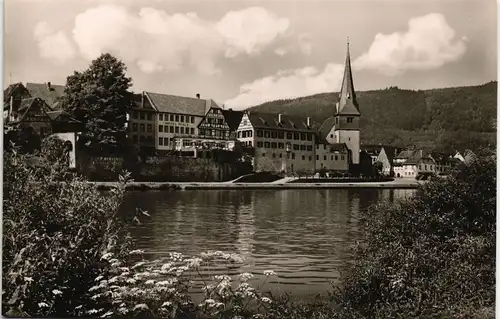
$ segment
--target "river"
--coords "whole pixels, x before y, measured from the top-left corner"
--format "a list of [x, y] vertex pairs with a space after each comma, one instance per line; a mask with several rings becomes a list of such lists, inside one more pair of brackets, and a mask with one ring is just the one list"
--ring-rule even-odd
[[266, 283], [267, 289], [279, 293], [288, 292], [301, 296], [322, 293], [330, 288], [330, 281], [338, 283], [340, 272], [344, 270], [351, 259], [351, 246], [360, 238], [359, 219], [369, 206], [379, 201], [392, 202], [414, 194], [416, 190], [390, 189], [309, 189], [305, 190], [206, 190], [127, 192], [123, 210], [132, 211], [137, 207], [148, 211], [150, 217], [141, 216], [141, 224], [133, 227], [131, 232], [137, 248], [145, 250], [148, 258], [158, 258], [178, 251], [186, 255], [192, 255], [211, 250], [239, 254], [244, 260], [243, 265], [237, 269], [211, 269], [212, 274], [233, 274], [248, 272], [255, 274], [256, 280], [263, 282], [263, 270], [273, 270], [279, 275]]

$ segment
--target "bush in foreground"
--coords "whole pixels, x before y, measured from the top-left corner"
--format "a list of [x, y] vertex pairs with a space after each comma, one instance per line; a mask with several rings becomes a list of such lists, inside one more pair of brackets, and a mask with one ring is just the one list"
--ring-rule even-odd
[[337, 291], [337, 300], [340, 305], [338, 318], [475, 318], [494, 318], [495, 286], [496, 171], [496, 158], [485, 157], [463, 167], [448, 178], [430, 182], [422, 187], [415, 197], [396, 204], [379, 205], [370, 211], [364, 221], [364, 228], [367, 234], [364, 243], [358, 247], [355, 262], [349, 274], [345, 277], [342, 289]]

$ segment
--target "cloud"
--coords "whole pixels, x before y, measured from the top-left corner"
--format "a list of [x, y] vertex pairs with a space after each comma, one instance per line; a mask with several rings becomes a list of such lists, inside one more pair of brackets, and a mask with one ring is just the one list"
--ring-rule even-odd
[[281, 47], [276, 49], [275, 48], [274, 53], [279, 56], [284, 56], [288, 53], [287, 49]]
[[340, 88], [342, 79], [343, 65], [339, 64], [331, 63], [326, 65], [322, 71], [314, 67], [308, 67], [296, 69], [279, 71], [274, 75], [265, 77], [252, 82], [243, 84], [240, 88], [240, 93], [235, 97], [226, 101], [225, 105], [229, 106], [235, 109], [242, 109], [268, 101], [279, 99], [292, 98], [326, 92], [336, 91]]
[[183, 13], [169, 14], [164, 11], [149, 7], [142, 7], [138, 13], [131, 13], [124, 7], [117, 4], [104, 4], [89, 9], [76, 16], [73, 31], [73, 39], [81, 55], [88, 60], [96, 58], [100, 53], [109, 52], [116, 55], [128, 63], [135, 63], [144, 73], [165, 72], [177, 70], [189, 65], [204, 74], [216, 74], [221, 73], [216, 64], [217, 59], [223, 56], [232, 58], [242, 55], [256, 55], [261, 53], [278, 38], [285, 35], [289, 27], [289, 21], [259, 7], [252, 7], [237, 11], [230, 11], [218, 21], [209, 21], [198, 17], [196, 13]]
[[71, 59], [75, 56], [76, 52], [75, 48], [68, 37], [64, 32], [51, 30], [46, 22], [39, 22], [35, 27], [34, 32], [34, 36], [39, 48], [40, 54], [43, 58], [51, 59], [59, 63], [63, 63]]
[[303, 54], [308, 56], [312, 54], [313, 47], [312, 44], [312, 40], [310, 34], [304, 33], [302, 34], [300, 34], [298, 40], [300, 49]]
[[367, 52], [354, 61], [353, 66], [358, 69], [373, 69], [387, 75], [394, 75], [401, 74], [408, 70], [426, 70], [438, 68], [447, 63], [459, 60], [466, 51], [465, 38], [455, 39], [455, 32], [448, 24], [444, 16], [437, 13], [432, 13], [427, 15], [410, 19], [408, 25], [408, 31], [403, 33], [399, 32], [386, 35], [380, 33], [376, 35], [374, 41]]

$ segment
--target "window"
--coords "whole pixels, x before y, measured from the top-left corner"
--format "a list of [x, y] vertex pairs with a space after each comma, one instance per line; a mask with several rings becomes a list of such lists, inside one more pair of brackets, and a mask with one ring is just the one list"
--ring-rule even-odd
[[279, 149], [283, 149], [284, 147], [284, 143], [278, 143], [278, 147]]
[[147, 114], [147, 119], [148, 121], [152, 121], [152, 114], [150, 113]]
[[299, 145], [297, 144], [293, 144], [293, 150], [299, 150]]
[[335, 155], [335, 161], [339, 160], [338, 159], [338, 155]]
[[190, 128], [190, 134], [192, 135], [196, 134], [194, 132], [194, 128]]
[[279, 157], [280, 158], [282, 158], [282, 154], [280, 152]]
[[132, 129], [135, 133], [138, 129], [138, 124], [137, 123], [133, 123], [132, 128]]
[[351, 139], [351, 137], [348, 137], [348, 141], [352, 140]]
[[264, 145], [265, 148], [269, 148], [270, 146], [270, 142], [265, 142]]
[[163, 125], [159, 125], [159, 132], [163, 132], [164, 126]]
[[139, 112], [140, 118], [142, 120], [146, 119], [145, 118], [145, 113], [143, 112]]
[[179, 127], [175, 127], [175, 133], [179, 133]]
[[145, 124], [140, 124], [140, 132], [145, 132]]
[[338, 118], [339, 117], [335, 118], [335, 123], [338, 124], [339, 123]]
[[312, 141], [312, 134], [310, 133], [307, 134], [307, 139], [308, 141]]
[[334, 138], [333, 134], [330, 134], [330, 138]]
[[180, 133], [183, 134], [184, 134], [184, 127], [180, 127]]
[[287, 135], [287, 139], [292, 139], [292, 133], [288, 132]]
[[276, 157], [275, 153], [273, 153], [272, 156], [274, 159]]
[[293, 136], [294, 141], [295, 140], [299, 140], [299, 133], [294, 133]]
[[305, 157], [306, 156], [302, 155], [302, 160], [305, 160]]
[[331, 158], [332, 162], [334, 160], [334, 156], [332, 154]]
[[262, 137], [263, 135], [263, 134], [262, 130], [257, 130], [257, 137]]
[[179, 122], [179, 115], [175, 115], [175, 121], [178, 122]]
[[272, 142], [271, 144], [271, 148], [275, 148], [273, 149], [277, 148], [277, 143], [276, 142]]
[[327, 160], [327, 156], [325, 154], [324, 156], [324, 160], [326, 161]]
[[174, 127], [172, 126], [169, 127], [169, 132], [172, 133], [174, 133]]
[[306, 141], [306, 134], [305, 133], [301, 133], [300, 136], [300, 140], [304, 141], [305, 139]]
[[262, 153], [262, 157], [265, 157], [266, 153]]
[[152, 132], [152, 124], [147, 124], [147, 132]]
[[140, 142], [144, 142], [145, 140], [145, 136], [141, 135], [140, 136]]
[[265, 138], [269, 138], [270, 136], [270, 132], [268, 131], [264, 131], [264, 136]]
[[196, 122], [195, 121], [195, 117], [193, 116], [191, 116], [190, 121], [192, 123]]
[[172, 114], [170, 114], [170, 121], [173, 122], [174, 120], [174, 115]]
[[317, 155], [316, 158], [316, 160], [319, 160], [319, 155]]
[[347, 123], [352, 123], [353, 122], [353, 118], [352, 117], [348, 117], [347, 119]]
[[341, 157], [342, 162], [343, 161], [344, 161], [345, 158], [343, 154]]
[[159, 114], [159, 120], [162, 121], [163, 121], [163, 114]]
[[164, 140], [164, 145], [167, 146], [168, 146], [168, 138], [165, 137]]
[[248, 121], [247, 120], [243, 120], [242, 123], [243, 125], [247, 125]]
[[249, 147], [252, 147], [252, 141], [248, 141], [247, 143]]
[[259, 147], [259, 148], [263, 146], [263, 142], [259, 141], [257, 143], [257, 147]]
[[159, 137], [158, 142], [159, 145], [162, 146], [163, 146], [163, 137]]
[[307, 145], [307, 151], [312, 151], [312, 145]]
[[251, 130], [249, 130], [247, 135], [249, 136], [247, 137], [253, 137], [253, 131]]
[[301, 151], [305, 151], [306, 150], [306, 146], [304, 145], [300, 145], [300, 149]]
[[180, 122], [184, 122], [184, 117], [182, 114], [180, 117]]
[[147, 142], [151, 143], [153, 141], [153, 137], [149, 135], [149, 136], [146, 137]]
[[271, 133], [271, 138], [276, 139], [277, 137], [277, 132], [273, 131]]
[[278, 132], [278, 137], [279, 139], [283, 139], [284, 137], [284, 132]]
[[292, 153], [292, 159], [295, 159], [295, 153]]

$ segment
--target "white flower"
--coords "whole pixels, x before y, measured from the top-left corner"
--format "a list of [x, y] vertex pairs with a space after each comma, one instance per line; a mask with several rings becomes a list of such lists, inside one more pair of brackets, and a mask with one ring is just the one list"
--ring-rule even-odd
[[155, 281], [153, 280], [148, 280], [144, 283], [147, 285], [154, 285]]
[[125, 281], [130, 284], [135, 284], [136, 282], [136, 280], [134, 279], [129, 279]]
[[168, 307], [172, 305], [172, 303], [168, 301], [166, 302], [165, 302], [160, 306], [163, 307]]
[[113, 315], [113, 312], [111, 311], [109, 311], [107, 312], [100, 317], [103, 318]]
[[100, 276], [97, 277], [96, 276], [95, 281], [99, 281], [104, 278], [104, 277], [100, 275]]
[[100, 288], [99, 286], [94, 286], [90, 288], [89, 291], [90, 292], [94, 291]]
[[76, 307], [73, 309], [77, 310], [82, 308], [82, 305], [80, 305]]
[[92, 310], [88, 310], [87, 313], [90, 314], [94, 314], [98, 312], [98, 310], [94, 309], [90, 309]]
[[271, 303], [272, 302], [270, 298], [266, 297], [262, 297], [261, 300], [263, 302], [267, 303]]
[[49, 305], [48, 304], [44, 302], [40, 302], [39, 304], [38, 302], [38, 305], [40, 308], [45, 307], [49, 307]]
[[122, 307], [118, 309], [119, 312], [123, 314], [127, 314], [128, 312], [127, 308]]
[[224, 281], [229, 281], [232, 279], [229, 276], [225, 275], [219, 275], [215, 276], [216, 281], [217, 280]]
[[110, 279], [109, 279], [108, 283], [114, 283], [118, 281], [119, 280], [119, 276], [116, 276], [112, 278]]
[[34, 280], [30, 277], [24, 277], [24, 280], [27, 282], [31, 282]]
[[55, 289], [51, 291], [53, 292], [52, 293], [55, 295], [62, 295], [62, 292], [59, 290]]
[[127, 267], [119, 267], [118, 269], [124, 272], [129, 272], [129, 268]]
[[201, 261], [202, 263], [202, 259], [198, 258], [193, 258], [188, 260], [188, 266], [191, 267], [196, 268], [200, 267]]
[[137, 254], [143, 254], [144, 252], [143, 250], [137, 249], [138, 250], [133, 250], [129, 252], [130, 255]]
[[243, 273], [239, 275], [240, 280], [243, 282], [245, 282], [254, 277], [254, 275], [250, 273]]
[[131, 268], [134, 269], [135, 269], [144, 265], [145, 264], [147, 263], [142, 261], [137, 263]]
[[275, 271], [271, 270], [265, 270], [263, 273], [264, 275], [269, 276], [275, 276], [277, 275]]
[[136, 305], [133, 309], [134, 311], [137, 310], [144, 310], [149, 309], [147, 305], [145, 304], [140, 304]]

